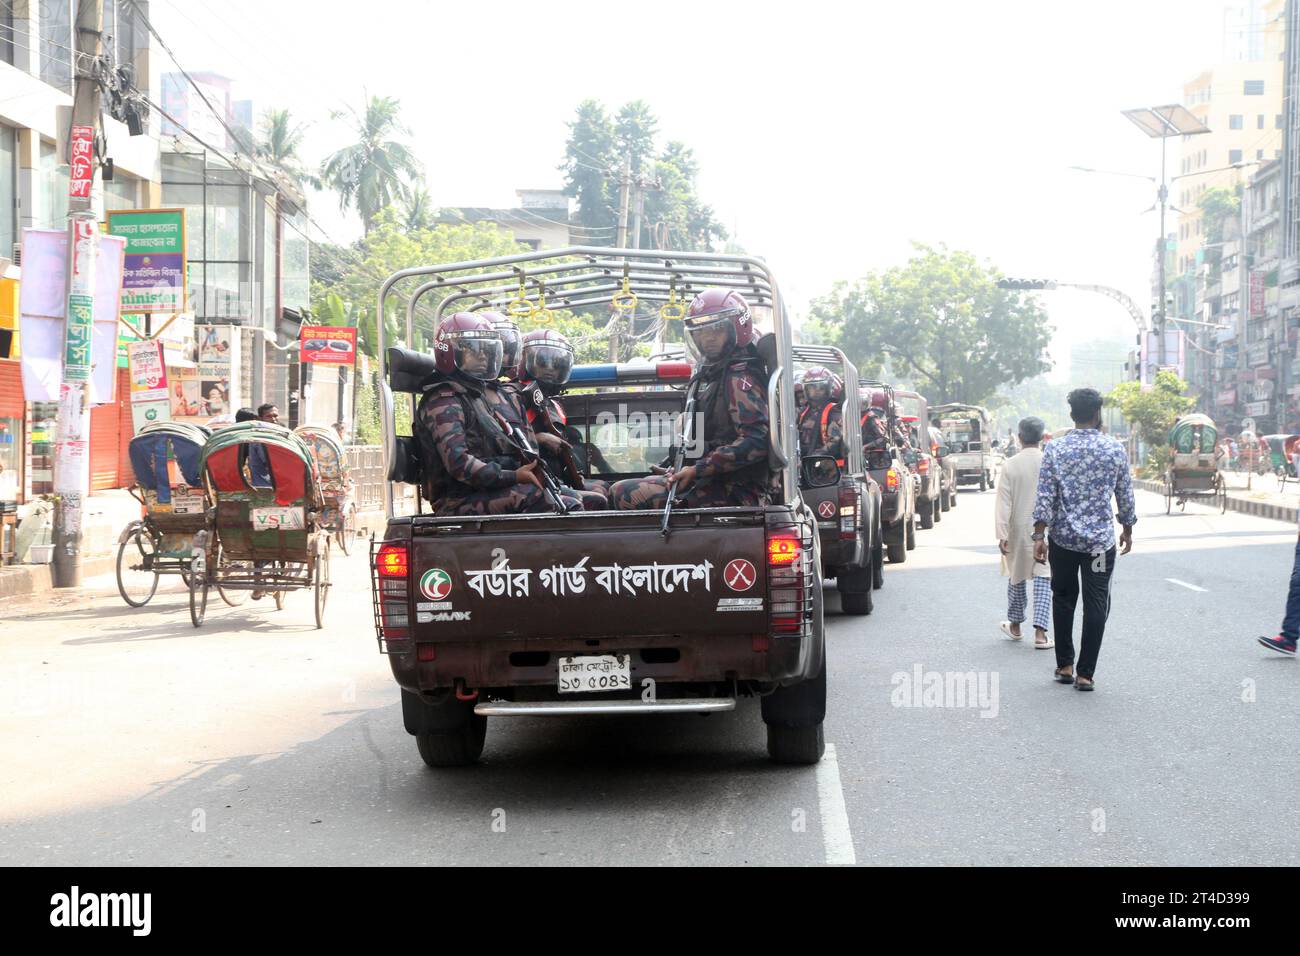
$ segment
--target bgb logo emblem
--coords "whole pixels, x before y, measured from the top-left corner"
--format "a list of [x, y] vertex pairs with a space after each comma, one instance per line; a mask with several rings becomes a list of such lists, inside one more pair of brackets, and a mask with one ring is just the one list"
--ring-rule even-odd
[[724, 583], [733, 591], [747, 591], [756, 583], [756, 571], [754, 566], [750, 561], [743, 559], [734, 559], [725, 566], [723, 573]]
[[835, 503], [831, 501], [824, 501], [818, 504], [818, 513], [822, 518], [829, 519], [835, 517]]
[[419, 585], [421, 591], [430, 601], [439, 601], [445, 598], [452, 590], [452, 581], [449, 574], [440, 568], [433, 568], [425, 572], [421, 577]]

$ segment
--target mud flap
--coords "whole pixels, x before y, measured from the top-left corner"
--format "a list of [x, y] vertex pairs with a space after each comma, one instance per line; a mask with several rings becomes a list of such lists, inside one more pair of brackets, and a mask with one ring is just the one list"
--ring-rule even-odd
[[765, 724], [794, 728], [802, 728], [815, 726], [823, 722], [826, 708], [826, 668], [824, 658], [817, 678], [786, 687], [781, 687], [761, 700], [762, 718]]

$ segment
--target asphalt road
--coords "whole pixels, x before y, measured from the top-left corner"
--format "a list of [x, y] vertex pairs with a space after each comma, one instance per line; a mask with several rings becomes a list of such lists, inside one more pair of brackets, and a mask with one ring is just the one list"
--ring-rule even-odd
[[[815, 768], [781, 768], [768, 763], [757, 705], [707, 717], [493, 719], [479, 767], [430, 772], [402, 727], [396, 687], [374, 644], [365, 557], [336, 558], [328, 628], [315, 631], [307, 594], [293, 594], [282, 612], [268, 600], [231, 609], [214, 601], [202, 630], [191, 628], [184, 592], [174, 586], [141, 611], [125, 608], [108, 577], [91, 581], [85, 595], [0, 608], [0, 864], [823, 864], [1300, 864], [1300, 665], [1255, 645], [1254, 635], [1277, 632], [1296, 531], [1280, 523], [1188, 505], [1188, 514], [1165, 517], [1162, 498], [1140, 494], [1135, 553], [1121, 559], [1093, 695], [1051, 682], [1052, 653], [1001, 638], [1005, 589], [991, 536], [993, 493], [966, 492], [902, 565], [890, 567], [870, 618], [841, 617], [833, 589], [828, 604], [829, 673], [828, 758]], [[905, 696], [919, 668], [923, 686], [930, 674], [973, 672], [984, 698]]]

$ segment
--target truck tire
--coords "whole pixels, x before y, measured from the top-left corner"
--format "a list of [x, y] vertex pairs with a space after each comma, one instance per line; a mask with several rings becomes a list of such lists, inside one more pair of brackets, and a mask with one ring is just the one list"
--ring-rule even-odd
[[857, 569], [843, 569], [835, 582], [841, 596], [841, 608], [846, 615], [864, 615], [872, 613], [873, 607], [872, 587], [873, 583], [871, 565]]
[[907, 522], [905, 530], [905, 545], [907, 550], [914, 550], [916, 546], [915, 523], [915, 516], [912, 516], [912, 519]]
[[877, 525], [874, 538], [875, 542], [872, 565], [873, 589], [881, 589], [884, 584], [884, 574], [883, 567], [885, 555], [883, 541], [879, 525]]
[[449, 691], [440, 699], [432, 702], [422, 699], [419, 695], [403, 689], [402, 694], [404, 728], [415, 736], [420, 755], [428, 766], [435, 768], [470, 765], [478, 760], [484, 747], [487, 718], [473, 713], [474, 701], [459, 701]]
[[430, 768], [440, 768], [470, 765], [478, 761], [484, 747], [487, 718], [470, 712], [466, 721], [460, 728], [449, 732], [422, 732], [416, 735], [417, 746], [422, 759]]
[[825, 747], [823, 728], [826, 692], [826, 667], [824, 662], [819, 677], [793, 686], [781, 687], [761, 700], [762, 715], [767, 728], [767, 742], [769, 757], [776, 763], [800, 765], [816, 764], [821, 758]]
[[988, 489], [987, 474], [982, 471], [979, 480], [979, 489], [982, 493]]
[[947, 490], [941, 489], [939, 503], [940, 501], [940, 509], [942, 512], [946, 512], [950, 510], [953, 493], [951, 490]]
[[936, 524], [942, 521], [941, 515], [943, 510], [941, 506], [942, 496], [942, 491], [939, 497], [933, 501], [933, 511], [934, 521]]
[[901, 524], [895, 529], [890, 528], [889, 537], [886, 542], [888, 556], [890, 563], [902, 563], [906, 561], [906, 548], [905, 533]]
[[921, 500], [920, 520], [922, 529], [932, 529], [935, 523], [934, 518], [935, 511], [933, 502], [929, 501]]
[[949, 497], [949, 505], [950, 509], [956, 509], [958, 502], [958, 490], [955, 486], [950, 490]]
[[996, 487], [996, 483], [992, 473], [990, 472], [988, 476], [988, 485], [990, 489], [994, 489]]

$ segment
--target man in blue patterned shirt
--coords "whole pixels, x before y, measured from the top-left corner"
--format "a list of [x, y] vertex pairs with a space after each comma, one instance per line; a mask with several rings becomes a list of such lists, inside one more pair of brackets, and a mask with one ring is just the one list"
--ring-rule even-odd
[[[1116, 556], [1112, 495], [1118, 504], [1118, 519], [1123, 528], [1119, 541], [1121, 553], [1128, 554], [1132, 546], [1132, 528], [1137, 519], [1128, 461], [1122, 445], [1100, 432], [1102, 397], [1095, 389], [1081, 387], [1067, 396], [1075, 426], [1068, 434], [1044, 447], [1034, 511], [1035, 560], [1050, 564], [1053, 599], [1053, 622], [1057, 662], [1055, 680], [1088, 691], [1094, 690], [1093, 676], [1110, 606], [1110, 582]], [[1082, 583], [1084, 608], [1082, 630], [1076, 675], [1072, 627]]]

